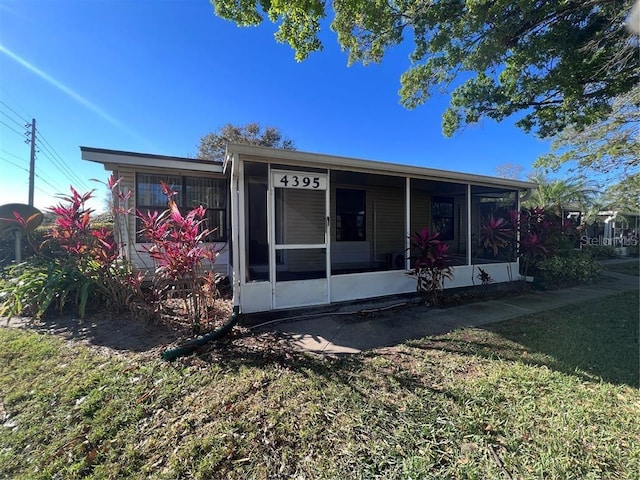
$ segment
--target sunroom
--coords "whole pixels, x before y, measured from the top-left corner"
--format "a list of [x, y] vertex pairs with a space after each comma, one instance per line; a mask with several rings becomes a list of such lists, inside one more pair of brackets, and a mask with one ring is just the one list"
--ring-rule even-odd
[[491, 249], [483, 241], [483, 230], [494, 220], [507, 218], [519, 209], [519, 195], [535, 186], [531, 183], [512, 180], [295, 151], [271, 149], [240, 144], [228, 144], [224, 172], [230, 176], [231, 204], [231, 266], [234, 302], [245, 313], [318, 305], [413, 292], [416, 287], [414, 279], [405, 274], [411, 268], [409, 235], [424, 228], [439, 232], [439, 238], [448, 244], [454, 276], [444, 284], [445, 288], [470, 286], [477, 283], [478, 266], [488, 273], [495, 282], [512, 281], [518, 270], [515, 248], [516, 231], [510, 243]]

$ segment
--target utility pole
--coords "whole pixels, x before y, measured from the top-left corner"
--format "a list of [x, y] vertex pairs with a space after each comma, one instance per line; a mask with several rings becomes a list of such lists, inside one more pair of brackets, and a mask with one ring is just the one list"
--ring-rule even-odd
[[36, 145], [36, 118], [32, 119], [31, 128], [30, 140], [31, 148], [30, 158], [29, 181], [28, 205], [34, 206], [34, 185], [35, 167]]

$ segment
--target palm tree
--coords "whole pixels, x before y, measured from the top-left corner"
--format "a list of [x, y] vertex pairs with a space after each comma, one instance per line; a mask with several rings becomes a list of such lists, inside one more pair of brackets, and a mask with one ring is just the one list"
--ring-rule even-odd
[[565, 211], [578, 211], [583, 212], [587, 211], [594, 201], [598, 193], [597, 187], [583, 178], [568, 180], [558, 179], [554, 180], [550, 180], [541, 173], [536, 173], [530, 179], [537, 184], [537, 188], [533, 193], [522, 205], [529, 208], [538, 207], [550, 211], [563, 218]]

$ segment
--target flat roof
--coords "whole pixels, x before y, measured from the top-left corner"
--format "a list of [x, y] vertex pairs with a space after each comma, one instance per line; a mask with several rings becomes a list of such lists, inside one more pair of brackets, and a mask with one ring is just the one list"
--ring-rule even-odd
[[202, 171], [206, 171], [214, 173], [222, 173], [222, 162], [211, 160], [192, 158], [172, 156], [116, 150], [80, 146], [82, 159], [102, 164], [106, 166], [124, 165], [133, 166], [140, 166], [154, 168], [165, 168], [184, 169]]
[[[454, 181], [477, 185], [514, 188], [520, 190], [536, 189], [536, 184], [531, 182], [467, 173], [394, 163], [294, 150], [286, 150], [231, 142], [227, 146], [227, 156], [236, 154], [255, 160], [285, 163], [294, 166], [304, 166], [320, 168], [337, 168], [367, 173], [418, 178], [442, 181]], [[166, 168], [204, 171], [218, 174], [223, 172], [223, 162], [210, 160], [108, 149], [80, 146], [82, 159], [102, 164], [111, 169], [118, 165], [134, 166], [152, 168]]]
[[239, 155], [257, 160], [279, 161], [292, 165], [326, 168], [335, 167], [368, 173], [373, 173], [396, 176], [403, 176], [444, 181], [455, 181], [477, 185], [514, 188], [520, 190], [527, 190], [537, 188], [536, 184], [532, 182], [459, 172], [385, 162], [346, 157], [293, 150], [287, 150], [236, 143], [228, 143], [227, 148], [227, 155]]

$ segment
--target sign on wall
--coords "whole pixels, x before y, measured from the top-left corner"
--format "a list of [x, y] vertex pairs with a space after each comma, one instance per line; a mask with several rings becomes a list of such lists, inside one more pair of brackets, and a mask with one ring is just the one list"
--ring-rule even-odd
[[323, 173], [314, 173], [295, 171], [274, 170], [272, 173], [272, 180], [275, 188], [303, 189], [312, 190], [327, 190], [327, 175]]

